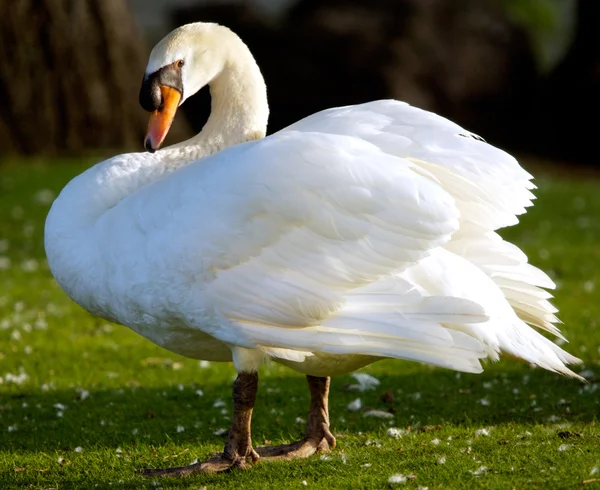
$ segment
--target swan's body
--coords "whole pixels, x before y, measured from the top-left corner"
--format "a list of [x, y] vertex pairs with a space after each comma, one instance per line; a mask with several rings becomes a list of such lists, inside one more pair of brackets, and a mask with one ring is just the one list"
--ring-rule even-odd
[[212, 80], [213, 110], [209, 121], [198, 137], [158, 152], [120, 155], [93, 167], [68, 184], [51, 208], [46, 227], [46, 248], [51, 271], [71, 298], [92, 313], [128, 326], [160, 346], [191, 358], [233, 362], [240, 373], [254, 372], [267, 356], [311, 376], [328, 376], [356, 369], [382, 357], [412, 359], [462, 371], [480, 372], [482, 358], [497, 359], [501, 351], [559, 373], [577, 376], [564, 365], [578, 361], [527, 324], [559, 334], [547, 291], [555, 285], [543, 272], [528, 264], [526, 256], [515, 246], [502, 240], [494, 230], [513, 224], [531, 203], [531, 177], [513, 158], [443, 118], [396, 101], [381, 101], [320, 112], [262, 140], [268, 112], [262, 78], [246, 47], [226, 28], [196, 23], [173, 33], [153, 51], [147, 74], [193, 53], [194, 43], [224, 41], [220, 59], [214, 55], [202, 76], [193, 75], [188, 62], [183, 73], [184, 98]]

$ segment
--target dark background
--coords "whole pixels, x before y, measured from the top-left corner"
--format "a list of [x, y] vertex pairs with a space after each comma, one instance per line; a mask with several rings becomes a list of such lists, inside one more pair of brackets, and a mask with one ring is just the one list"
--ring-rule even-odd
[[[19, 155], [83, 155], [96, 152], [139, 151], [148, 116], [138, 105], [137, 97], [148, 54], [153, 44], [179, 24], [196, 21], [216, 21], [233, 29], [251, 48], [266, 79], [271, 109], [269, 134], [319, 109], [388, 97], [400, 99], [450, 118], [489, 141], [513, 152], [555, 160], [570, 165], [597, 165], [599, 161], [595, 145], [600, 109], [600, 0], [259, 0], [238, 2], [178, 0], [0, 0], [0, 157]], [[167, 142], [175, 142], [201, 129], [210, 109], [207, 89], [187, 101]]]

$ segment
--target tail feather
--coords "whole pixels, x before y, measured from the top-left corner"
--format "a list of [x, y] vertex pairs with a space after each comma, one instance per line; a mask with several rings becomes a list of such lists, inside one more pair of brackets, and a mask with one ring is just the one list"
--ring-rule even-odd
[[[348, 296], [346, 305], [336, 314], [320, 325], [303, 327], [277, 327], [234, 319], [235, 324], [239, 325], [239, 331], [247, 340], [270, 356], [299, 363], [314, 353], [347, 354], [406, 359], [466, 372], [481, 372], [480, 359], [486, 356], [482, 342], [472, 336], [445, 327], [445, 322], [475, 323], [485, 322], [488, 318], [478, 304], [464, 299], [440, 296], [426, 297], [414, 292], [408, 305], [406, 296], [400, 295], [393, 301], [393, 290], [407, 290], [403, 281], [391, 278], [385, 285], [369, 286]], [[371, 304], [367, 300], [369, 287], [376, 291], [371, 297]], [[381, 294], [387, 287], [388, 293]]]

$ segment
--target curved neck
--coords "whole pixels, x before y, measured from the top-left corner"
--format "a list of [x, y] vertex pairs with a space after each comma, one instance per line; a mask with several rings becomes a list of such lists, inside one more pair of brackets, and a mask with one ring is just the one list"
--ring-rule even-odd
[[211, 154], [231, 146], [265, 136], [269, 112], [265, 82], [258, 66], [245, 44], [240, 41], [235, 43], [231, 51], [235, 55], [228, 57], [221, 72], [209, 83], [211, 96], [211, 113], [200, 133], [185, 141], [165, 148], [156, 154], [164, 153], [164, 157], [169, 160], [179, 160], [186, 163]]
[[59, 230], [65, 236], [72, 232], [79, 233], [120, 202], [144, 187], [183, 166], [228, 147], [265, 136], [268, 116], [268, 106], [265, 82], [255, 61], [245, 44], [235, 36], [230, 39], [229, 49], [225, 51], [225, 59], [222, 70], [210, 83], [212, 102], [211, 115], [200, 133], [185, 141], [165, 148], [154, 153], [135, 153], [118, 155], [92, 167], [69, 183], [55, 202], [48, 218], [47, 230], [51, 235]]

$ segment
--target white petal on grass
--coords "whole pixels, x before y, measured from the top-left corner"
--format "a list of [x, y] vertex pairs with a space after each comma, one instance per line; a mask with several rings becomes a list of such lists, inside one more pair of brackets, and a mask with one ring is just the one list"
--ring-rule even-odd
[[442, 456], [438, 458], [437, 461], [438, 464], [442, 465], [446, 463], [446, 457], [444, 456]]
[[558, 451], [561, 452], [562, 452], [566, 451], [572, 447], [572, 445], [568, 444], [562, 444], [558, 447]]
[[7, 270], [11, 268], [12, 262], [11, 262], [10, 258], [4, 256], [0, 256], [0, 270]]
[[406, 430], [393, 427], [392, 427], [387, 430], [386, 434], [388, 437], [399, 438], [407, 434]]
[[434, 445], [439, 445], [440, 443], [440, 439], [436, 438], [432, 440], [431, 439], [431, 443]]
[[228, 429], [224, 428], [220, 428], [216, 430], [212, 433], [216, 436], [220, 436], [219, 437], [224, 435], [228, 433]]
[[363, 392], [374, 389], [380, 385], [380, 381], [373, 376], [366, 373], [352, 373], [351, 376], [359, 383], [348, 386], [348, 389], [351, 390]]
[[301, 417], [296, 417], [295, 422], [298, 424], [304, 424], [306, 423], [305, 419], [304, 419]]
[[200, 360], [199, 363], [199, 368], [204, 369], [209, 368], [210, 366], [210, 362], [205, 360]]
[[195, 392], [196, 395], [202, 397], [200, 396], [204, 396], [204, 393], [202, 389], [197, 389]]
[[304, 480], [300, 483], [304, 486], [307, 486], [308, 484], [306, 480]]
[[598, 466], [594, 466], [591, 470], [589, 474], [591, 476], [598, 474], [600, 472], [600, 468]]
[[48, 205], [53, 202], [55, 198], [55, 194], [52, 190], [48, 189], [41, 189], [34, 194], [34, 200], [37, 204], [44, 205]]
[[485, 473], [489, 471], [488, 467], [484, 466], [480, 466], [477, 470], [469, 470], [469, 472], [475, 476], [481, 476], [485, 474]]
[[360, 398], [358, 398], [348, 404], [347, 406], [347, 410], [350, 411], [355, 412], [361, 409], [362, 407], [362, 403]]
[[185, 427], [183, 425], [179, 425], [176, 427], [176, 431], [179, 433], [183, 432], [185, 431]]
[[88, 390], [81, 388], [80, 388], [76, 390], [76, 391], [79, 397], [80, 401], [82, 401], [90, 397], [90, 393]]
[[37, 260], [32, 258], [33, 259], [28, 259], [22, 262], [21, 264], [21, 268], [24, 272], [33, 273], [31, 272], [36, 272], [38, 270], [39, 264]]
[[371, 463], [365, 463], [361, 465], [361, 467], [368, 468], [372, 466]]
[[402, 484], [406, 483], [408, 479], [405, 475], [401, 474], [394, 474], [388, 478], [388, 483], [393, 485], [394, 484]]
[[74, 452], [78, 453], [82, 453], [83, 452], [83, 448], [80, 446], [79, 446], [74, 449]]
[[490, 401], [486, 398], [485, 398], [478, 400], [478, 403], [483, 406], [488, 406], [490, 405]]
[[57, 403], [53, 405], [54, 407], [55, 408], [59, 410], [64, 410], [68, 408], [67, 406], [62, 404], [63, 403]]
[[475, 433], [476, 436], [489, 436], [489, 429], [483, 428], [476, 430]]
[[217, 399], [213, 404], [213, 408], [221, 408], [226, 406], [226, 402], [221, 399]]
[[365, 417], [372, 417], [384, 419], [390, 419], [394, 418], [394, 414], [385, 411], [379, 410], [368, 410], [362, 415]]
[[13, 432], [17, 430], [17, 426], [16, 424], [14, 425], [10, 425], [7, 427], [7, 431], [9, 432]]
[[5, 373], [4, 377], [3, 375], [4, 382], [9, 383], [11, 383], [19, 385], [24, 384], [29, 378], [29, 376], [23, 371], [21, 371], [17, 374], [9, 373]]

